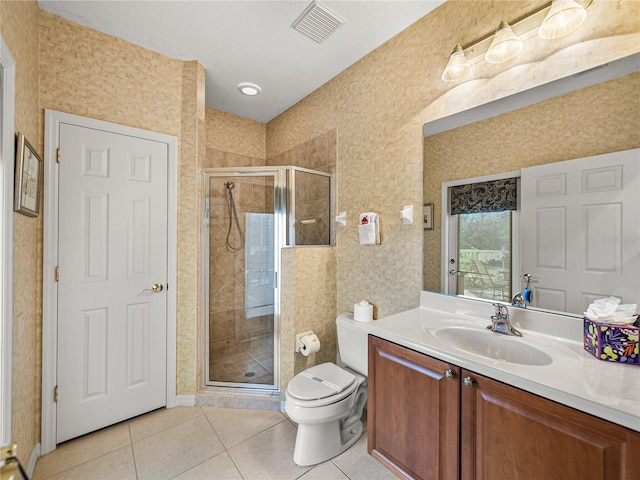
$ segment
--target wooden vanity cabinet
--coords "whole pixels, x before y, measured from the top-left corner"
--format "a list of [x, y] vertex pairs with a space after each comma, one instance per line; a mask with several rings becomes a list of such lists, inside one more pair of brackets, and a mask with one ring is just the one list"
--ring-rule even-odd
[[[550, 478], [589, 480], [636, 480], [640, 478], [640, 434], [612, 423], [460, 368], [373, 336], [369, 336], [368, 452], [401, 478], [456, 480], [546, 480]], [[448, 371], [452, 373], [451, 381], [444, 374]]]
[[640, 479], [640, 434], [615, 424], [463, 369], [461, 375], [464, 383], [461, 389], [461, 480], [494, 480], [499, 479], [530, 480], [555, 478], [589, 480], [625, 480]]
[[459, 401], [460, 397], [459, 368], [441, 361], [373, 336], [369, 336], [368, 395], [367, 419], [368, 425], [368, 452], [375, 458], [401, 478], [432, 479], [459, 479]]

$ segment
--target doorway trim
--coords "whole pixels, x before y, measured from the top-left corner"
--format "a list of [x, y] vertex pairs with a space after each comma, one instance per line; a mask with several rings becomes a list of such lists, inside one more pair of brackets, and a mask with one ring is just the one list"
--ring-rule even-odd
[[[453, 251], [457, 249], [457, 227], [454, 233], [451, 227], [451, 221], [452, 217], [450, 213], [449, 203], [449, 190], [451, 187], [473, 183], [488, 182], [501, 179], [512, 178], [516, 178], [520, 181], [521, 172], [518, 170], [503, 173], [471, 178], [448, 181], [441, 184], [441, 253], [440, 292], [449, 294], [456, 295], [456, 291], [451, 289], [449, 283], [449, 259], [452, 258]], [[512, 211], [512, 227], [515, 226], [518, 228], [512, 228], [512, 235], [511, 256], [512, 260], [511, 275], [511, 286], [519, 285], [520, 263], [520, 235], [519, 231], [520, 213], [520, 206], [518, 202], [518, 209]], [[456, 261], [456, 270], [458, 267], [458, 261]]]
[[12, 348], [13, 314], [13, 209], [15, 138], [15, 86], [16, 64], [3, 37], [0, 35], [0, 101], [2, 106], [0, 120], [0, 182], [3, 192], [0, 198], [0, 265], [1, 269], [0, 286], [0, 348], [2, 349], [0, 373], [0, 446], [11, 442], [12, 380]]
[[43, 249], [43, 313], [42, 336], [42, 419], [41, 446], [43, 455], [56, 449], [57, 407], [52, 395], [57, 382], [57, 284], [55, 280], [55, 268], [58, 262], [58, 180], [59, 171], [56, 159], [56, 152], [59, 145], [59, 132], [61, 123], [146, 139], [167, 144], [168, 160], [168, 180], [167, 191], [168, 197], [167, 321], [166, 408], [176, 407], [176, 344], [177, 226], [177, 183], [178, 141], [177, 137], [52, 110], [45, 110], [44, 226]]

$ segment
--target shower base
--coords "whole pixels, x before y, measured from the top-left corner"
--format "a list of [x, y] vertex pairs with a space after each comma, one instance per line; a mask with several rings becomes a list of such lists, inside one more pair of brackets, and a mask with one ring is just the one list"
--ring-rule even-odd
[[273, 334], [267, 334], [250, 338], [217, 350], [212, 353], [209, 364], [210, 381], [259, 384], [264, 385], [273, 385], [274, 381], [273, 346]]

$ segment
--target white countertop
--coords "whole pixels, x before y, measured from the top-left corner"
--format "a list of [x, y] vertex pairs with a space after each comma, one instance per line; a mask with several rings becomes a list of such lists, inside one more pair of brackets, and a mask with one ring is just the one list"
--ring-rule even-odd
[[[364, 328], [371, 334], [491, 378], [640, 432], [640, 365], [628, 365], [598, 360], [583, 350], [582, 342], [582, 318], [509, 307], [511, 323], [523, 334], [522, 338], [506, 337], [508, 341], [523, 342], [548, 354], [553, 360], [550, 364], [537, 366], [513, 363], [489, 358], [456, 348], [434, 336], [433, 332], [447, 326], [482, 329], [489, 324], [495, 308], [490, 303], [422, 291], [420, 307], [370, 322]], [[491, 335], [499, 334], [486, 331]]]

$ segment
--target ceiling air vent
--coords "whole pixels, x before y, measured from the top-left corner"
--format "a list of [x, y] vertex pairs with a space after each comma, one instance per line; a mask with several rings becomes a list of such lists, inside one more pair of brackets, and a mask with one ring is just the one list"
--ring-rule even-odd
[[313, 1], [291, 25], [295, 29], [307, 36], [318, 43], [322, 43], [325, 39], [345, 22], [325, 7]]

